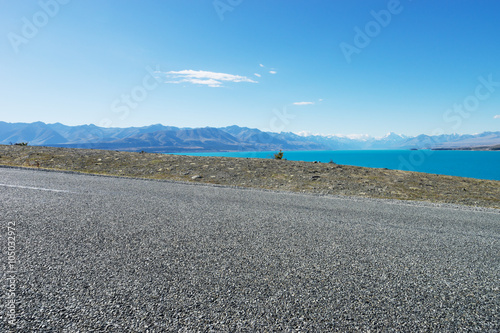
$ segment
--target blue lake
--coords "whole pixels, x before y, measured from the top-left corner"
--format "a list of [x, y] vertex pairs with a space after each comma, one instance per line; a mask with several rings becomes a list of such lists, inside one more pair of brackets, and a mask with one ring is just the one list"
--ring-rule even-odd
[[[343, 151], [285, 151], [283, 158], [289, 160], [327, 163], [331, 161], [337, 164], [360, 166], [366, 167], [394, 169], [474, 178], [481, 179], [500, 180], [500, 151], [444, 151], [422, 150], [413, 151], [409, 150], [347, 150]], [[275, 151], [271, 152], [237, 152], [187, 153], [179, 155], [204, 156], [220, 156], [246, 158], [273, 158]]]

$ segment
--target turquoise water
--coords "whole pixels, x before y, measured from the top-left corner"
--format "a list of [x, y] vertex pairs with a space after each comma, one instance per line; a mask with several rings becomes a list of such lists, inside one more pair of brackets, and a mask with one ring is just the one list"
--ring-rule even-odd
[[[344, 151], [284, 151], [284, 159], [300, 161], [318, 161], [324, 163], [332, 161], [339, 164], [378, 168], [385, 168], [465, 177], [481, 179], [500, 180], [500, 151], [443, 151], [421, 150], [416, 151], [406, 150], [348, 150]], [[187, 153], [179, 155], [204, 156], [221, 156], [247, 158], [273, 158], [274, 152], [239, 152], [207, 153]]]

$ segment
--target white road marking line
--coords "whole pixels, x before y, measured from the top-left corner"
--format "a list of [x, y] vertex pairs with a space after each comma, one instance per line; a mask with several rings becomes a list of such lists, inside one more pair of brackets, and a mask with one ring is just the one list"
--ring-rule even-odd
[[77, 193], [71, 191], [65, 190], [51, 189], [34, 187], [26, 186], [14, 185], [4, 184], [0, 184], [0, 186], [14, 188], [28, 189], [35, 190], [49, 191], [53, 192], [70, 193]]

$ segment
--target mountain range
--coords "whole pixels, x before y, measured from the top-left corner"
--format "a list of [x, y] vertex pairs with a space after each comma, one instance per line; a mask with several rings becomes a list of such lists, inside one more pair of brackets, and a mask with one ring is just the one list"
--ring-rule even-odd
[[0, 121], [0, 144], [10, 144], [24, 142], [34, 145], [61, 147], [107, 149], [113, 150], [159, 152], [163, 153], [217, 151], [269, 151], [282, 149], [287, 150], [346, 150], [369, 149], [463, 149], [495, 146], [500, 150], [500, 132], [487, 132], [472, 135], [446, 134], [434, 136], [422, 135], [411, 137], [397, 134], [392, 132], [381, 138], [362, 136], [358, 138], [330, 135], [300, 135], [290, 132], [272, 133], [244, 127], [234, 126], [218, 128], [211, 127], [199, 128], [180, 128], [158, 124], [142, 127], [116, 128], [105, 128], [92, 125], [69, 126], [58, 123], [48, 124], [42, 122], [26, 123], [9, 123]]

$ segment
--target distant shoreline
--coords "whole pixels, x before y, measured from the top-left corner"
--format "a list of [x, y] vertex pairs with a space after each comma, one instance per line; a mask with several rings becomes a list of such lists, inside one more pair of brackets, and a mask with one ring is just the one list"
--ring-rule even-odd
[[461, 150], [480, 151], [500, 151], [500, 145], [495, 145], [493, 146], [488, 146], [468, 147], [460, 147], [456, 148], [450, 147], [436, 148], [432, 148], [432, 150]]

